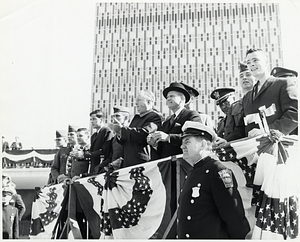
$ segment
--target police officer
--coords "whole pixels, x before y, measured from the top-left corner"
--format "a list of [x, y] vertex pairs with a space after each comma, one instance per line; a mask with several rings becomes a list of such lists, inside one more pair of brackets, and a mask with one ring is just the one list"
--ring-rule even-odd
[[217, 136], [212, 129], [198, 122], [186, 121], [182, 128], [183, 132], [182, 141], [183, 158], [193, 166], [193, 170], [189, 173], [182, 190], [179, 198], [178, 217], [178, 239], [244, 239], [250, 229], [248, 222], [245, 216], [244, 210], [240, 195], [237, 189], [237, 183], [232, 171], [224, 166], [212, 152], [212, 143]]
[[223, 122], [223, 124], [219, 123], [216, 132], [219, 137], [215, 140], [217, 145], [223, 145], [230, 141], [238, 139], [245, 137], [245, 128], [243, 118], [243, 111], [242, 106], [240, 102], [236, 101], [234, 95], [235, 89], [231, 88], [219, 88], [214, 90], [211, 94], [211, 98], [216, 99], [216, 105], [218, 105], [222, 111], [226, 116], [226, 117], [219, 122]]

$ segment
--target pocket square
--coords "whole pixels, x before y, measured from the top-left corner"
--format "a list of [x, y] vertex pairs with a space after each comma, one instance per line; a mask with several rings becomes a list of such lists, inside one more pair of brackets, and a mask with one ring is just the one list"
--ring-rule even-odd
[[183, 126], [179, 123], [175, 123], [174, 127], [178, 127]]

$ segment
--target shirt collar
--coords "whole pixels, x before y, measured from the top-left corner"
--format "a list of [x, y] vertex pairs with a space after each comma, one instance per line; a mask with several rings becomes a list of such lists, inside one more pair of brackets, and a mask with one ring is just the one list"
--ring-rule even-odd
[[180, 112], [185, 108], [183, 107], [179, 109], [174, 113], [176, 118], [177, 117], [179, 117], [177, 116], [181, 113]]

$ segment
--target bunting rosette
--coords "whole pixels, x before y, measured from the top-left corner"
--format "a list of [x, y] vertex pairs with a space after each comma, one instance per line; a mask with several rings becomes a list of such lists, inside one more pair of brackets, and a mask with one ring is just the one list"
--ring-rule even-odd
[[30, 239], [50, 239], [52, 236], [52, 232], [58, 219], [60, 213], [62, 208], [62, 204], [64, 197], [64, 189], [62, 184], [57, 184], [59, 185], [54, 185], [49, 187], [45, 187], [40, 190], [37, 194], [32, 205], [32, 215], [31, 224]]
[[298, 238], [299, 222], [298, 224], [299, 198], [300, 184], [298, 171], [300, 166], [298, 155], [298, 136], [278, 136], [278, 132], [272, 130], [270, 135], [264, 134], [256, 137], [246, 138], [230, 142], [223, 147], [214, 149], [215, 153], [221, 161], [233, 171], [238, 183], [238, 189], [241, 195], [246, 215], [251, 227], [251, 231], [246, 239], [273, 239], [271, 240], [293, 239]]
[[[138, 239], [161, 238], [171, 219], [170, 207], [171, 185], [171, 157], [154, 161], [101, 174], [79, 179], [68, 185], [69, 187], [64, 186], [64, 196], [58, 196], [56, 202], [56, 206], [64, 207], [69, 206], [70, 229], [67, 233], [68, 238], [82, 239], [82, 237], [78, 228], [74, 209], [79, 205], [83, 211], [89, 226], [89, 238], [98, 239]], [[53, 226], [48, 227], [41, 223], [42, 219], [41, 211], [37, 215], [34, 211], [33, 213], [43, 227], [33, 220], [31, 237], [41, 238], [42, 237], [54, 238], [53, 235], [57, 238], [60, 236], [55, 228], [55, 223], [57, 216], [48, 223]], [[45, 212], [49, 206], [44, 197], [50, 198], [48, 194], [50, 189], [56, 189], [63, 185], [55, 185], [43, 189], [37, 200], [33, 205], [33, 210], [41, 206], [40, 210]], [[71, 190], [71, 194], [69, 200], [65, 199]]]
[[257, 163], [256, 171], [254, 179], [253, 200], [256, 206], [256, 223], [253, 232], [252, 239], [273, 239], [271, 240], [293, 239], [298, 238], [299, 223], [298, 219], [299, 205], [298, 201], [299, 197], [299, 164], [296, 163], [299, 161], [298, 154], [298, 140], [285, 137], [278, 140], [270, 136], [264, 136], [259, 138], [260, 144], [258, 153], [260, 154]]

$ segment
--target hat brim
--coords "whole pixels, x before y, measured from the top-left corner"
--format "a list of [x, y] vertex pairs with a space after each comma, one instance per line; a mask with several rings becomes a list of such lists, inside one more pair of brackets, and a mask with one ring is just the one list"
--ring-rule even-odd
[[181, 93], [184, 94], [186, 101], [185, 99], [185, 103], [188, 103], [190, 99], [190, 95], [187, 90], [177, 87], [167, 87], [167, 88], [163, 90], [163, 95], [166, 99], [167, 98], [167, 94], [171, 91], [176, 91]]
[[218, 105], [225, 101], [226, 101], [226, 99], [230, 96], [234, 94], [232, 91], [231, 93], [229, 93], [220, 98], [216, 101], [216, 105]]

